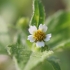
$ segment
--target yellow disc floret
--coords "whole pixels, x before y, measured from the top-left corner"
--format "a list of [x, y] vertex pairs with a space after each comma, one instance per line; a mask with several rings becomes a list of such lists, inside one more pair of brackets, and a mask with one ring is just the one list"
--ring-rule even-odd
[[33, 36], [34, 36], [35, 41], [43, 41], [46, 37], [45, 33], [41, 30], [37, 30], [34, 34]]

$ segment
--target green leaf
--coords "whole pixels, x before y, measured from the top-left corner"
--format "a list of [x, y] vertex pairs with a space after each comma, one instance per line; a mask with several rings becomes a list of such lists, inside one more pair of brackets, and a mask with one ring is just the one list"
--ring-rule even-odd
[[43, 60], [45, 61], [38, 63], [40, 64], [35, 65], [37, 66], [30, 70], [47, 70], [45, 69], [50, 70], [54, 70], [53, 66], [51, 65], [52, 64], [47, 61], [47, 60]]
[[31, 20], [31, 25], [34, 25], [38, 26], [39, 20], [39, 0], [34, 0], [33, 3], [33, 16]]
[[44, 51], [46, 52], [41, 53], [43, 52], [35, 52], [31, 54], [30, 58], [25, 67], [24, 70], [30, 70], [37, 66], [37, 63], [38, 65], [41, 61], [42, 62], [51, 55], [54, 53], [51, 51]]
[[23, 45], [21, 40], [22, 40], [21, 34], [18, 34], [17, 37], [16, 42], [13, 44], [8, 46], [9, 49], [7, 50], [9, 51], [11, 56], [16, 58], [18, 65], [19, 66], [21, 70], [23, 70], [23, 69], [25, 66], [28, 60], [31, 53], [31, 52], [25, 44], [24, 42]]
[[45, 21], [47, 22], [45, 22], [48, 27], [48, 29], [47, 33], [51, 33], [52, 35], [52, 36], [51, 40], [47, 43], [50, 47], [51, 48], [52, 48], [58, 45], [62, 45], [61, 44], [66, 42], [70, 40], [70, 13], [68, 12], [62, 11], [58, 11], [58, 12], [51, 16]]
[[36, 25], [38, 28], [39, 24], [43, 24], [44, 22], [45, 16], [44, 12], [44, 8], [40, 0], [34, 0], [33, 3], [34, 1], [33, 6], [33, 14], [30, 24], [32, 25]]
[[39, 20], [39, 24], [43, 24], [45, 20], [45, 12], [44, 7], [41, 1], [39, 3], [39, 14], [40, 12], [39, 16], [40, 14]]
[[45, 69], [50, 70], [61, 70], [59, 65], [58, 62], [57, 62], [53, 60], [48, 58], [49, 59], [46, 59], [38, 64], [32, 69], [30, 70], [47, 70]]
[[55, 70], [61, 70], [60, 66], [59, 66], [58, 62], [56, 62], [52, 60], [48, 60], [48, 62], [50, 62], [54, 69]]

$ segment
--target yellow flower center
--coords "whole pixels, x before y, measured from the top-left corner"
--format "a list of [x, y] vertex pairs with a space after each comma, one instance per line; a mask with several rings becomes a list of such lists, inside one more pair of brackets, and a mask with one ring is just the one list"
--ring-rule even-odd
[[46, 37], [45, 33], [43, 31], [39, 30], [38, 30], [34, 33], [33, 37], [34, 35], [35, 41], [43, 41]]

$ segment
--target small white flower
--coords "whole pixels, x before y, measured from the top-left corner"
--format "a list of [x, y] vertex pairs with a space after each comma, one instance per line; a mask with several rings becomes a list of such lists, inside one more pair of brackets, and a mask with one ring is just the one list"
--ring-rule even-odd
[[37, 47], [44, 47], [45, 45], [45, 41], [49, 41], [51, 37], [51, 34], [46, 34], [47, 29], [48, 29], [46, 25], [44, 24], [45, 25], [41, 24], [40, 24], [38, 29], [37, 30], [36, 26], [30, 26], [29, 31], [30, 34], [32, 34], [28, 36], [28, 40], [30, 40], [30, 42], [35, 42]]

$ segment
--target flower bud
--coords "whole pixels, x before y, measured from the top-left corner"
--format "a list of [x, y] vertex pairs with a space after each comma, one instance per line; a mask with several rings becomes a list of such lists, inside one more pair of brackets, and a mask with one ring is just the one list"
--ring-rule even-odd
[[17, 23], [17, 27], [23, 29], [27, 27], [29, 19], [27, 18], [22, 17], [22, 18], [19, 19]]

